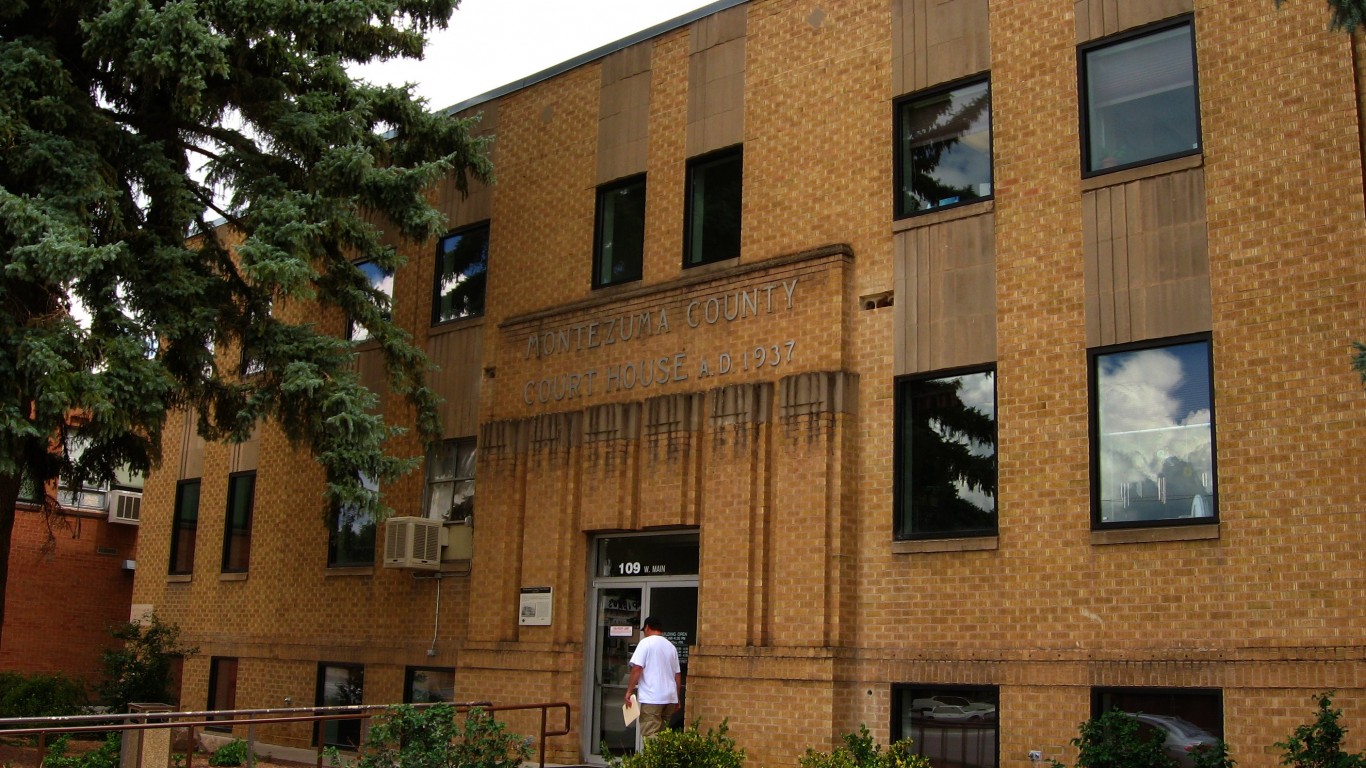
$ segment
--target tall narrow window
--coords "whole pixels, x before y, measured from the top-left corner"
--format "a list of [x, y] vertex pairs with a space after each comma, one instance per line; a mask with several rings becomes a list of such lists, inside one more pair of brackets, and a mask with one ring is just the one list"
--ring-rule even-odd
[[248, 570], [251, 542], [255, 476], [254, 472], [235, 473], [229, 477], [229, 487], [223, 546], [222, 572], [244, 572]]
[[[339, 505], [332, 509], [328, 551], [328, 567], [369, 566], [374, 565], [376, 524], [373, 514], [355, 505]], [[378, 483], [362, 475], [361, 480], [363, 487], [372, 492], [378, 492]]]
[[897, 134], [896, 215], [902, 217], [984, 199], [992, 195], [991, 97], [988, 80], [979, 81], [914, 96], [899, 103], [896, 109]]
[[[315, 705], [322, 707], [342, 707], [363, 704], [364, 665], [350, 664], [319, 663]], [[322, 721], [315, 730], [315, 740], [325, 747], [330, 746], [346, 749], [355, 749], [360, 742], [361, 720], [358, 714], [357, 719], [342, 719]]]
[[[384, 308], [383, 313], [386, 318], [390, 316], [388, 306], [393, 296], [393, 274], [387, 271], [374, 262], [365, 261], [357, 263], [356, 267], [365, 275], [373, 289], [383, 295]], [[369, 339], [371, 334], [369, 330], [359, 323], [353, 320], [348, 323], [348, 338], [354, 341], [361, 341]]]
[[897, 430], [895, 446], [897, 473], [896, 537], [906, 539], [996, 535], [997, 529], [996, 493], [997, 481], [995, 387], [995, 370], [987, 369], [933, 377], [901, 380], [896, 387]]
[[192, 574], [194, 564], [201, 484], [199, 479], [181, 481], [177, 487], [171, 537], [171, 550], [169, 568], [169, 574]]
[[449, 233], [438, 242], [435, 275], [432, 323], [436, 324], [484, 314], [490, 229], [488, 222]]
[[427, 458], [427, 517], [452, 522], [464, 521], [472, 515], [474, 507], [475, 475], [475, 441], [471, 438], [444, 441], [430, 452]]
[[1200, 152], [1201, 140], [1194, 43], [1191, 24], [1187, 20], [1176, 25], [1168, 24], [1083, 48], [1080, 57], [1083, 86], [1083, 127], [1085, 172], [1094, 174]]
[[646, 182], [644, 174], [603, 187], [598, 189], [595, 235], [594, 288], [639, 280], [642, 274], [645, 221]]
[[1206, 338], [1174, 343], [1170, 341], [1091, 352], [1092, 418], [1092, 487], [1094, 523], [1100, 527], [1211, 522], [1217, 517], [1214, 421], [1210, 344]]
[[[207, 708], [214, 711], [235, 710], [238, 667], [238, 659], [229, 657], [212, 657], [210, 664], [209, 689]], [[207, 730], [224, 731], [231, 731], [231, 726], [228, 722], [221, 725], [206, 726]], [[230, 721], [232, 716], [220, 715], [211, 715], [206, 719]]]
[[743, 154], [741, 146], [693, 159], [687, 169], [685, 248], [684, 267], [690, 267], [735, 258], [740, 255]]

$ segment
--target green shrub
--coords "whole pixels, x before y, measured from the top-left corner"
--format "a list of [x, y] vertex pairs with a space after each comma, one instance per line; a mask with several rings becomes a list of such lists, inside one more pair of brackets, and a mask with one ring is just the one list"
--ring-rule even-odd
[[1342, 750], [1342, 742], [1347, 730], [1339, 722], [1342, 712], [1332, 707], [1334, 690], [1314, 696], [1318, 709], [1314, 721], [1297, 727], [1287, 740], [1274, 744], [1283, 750], [1281, 764], [1295, 768], [1360, 768], [1366, 765], [1366, 756], [1361, 753], [1348, 753]]
[[[1152, 734], [1151, 738], [1145, 739], [1140, 735], [1140, 721], [1119, 710], [1111, 710], [1099, 716], [1081, 723], [1079, 727], [1079, 736], [1070, 742], [1079, 749], [1076, 764], [1077, 768], [1176, 768], [1176, 763], [1163, 750], [1163, 736], [1159, 733]], [[1063, 768], [1060, 762], [1052, 761], [1053, 768]]]
[[[444, 703], [421, 708], [405, 705], [391, 707], [378, 717], [368, 731], [368, 739], [354, 763], [354, 768], [493, 768], [519, 768], [532, 752], [530, 741], [507, 731], [505, 725], [480, 708], [473, 708], [465, 714], [462, 726], [455, 723], [458, 716], [454, 707]], [[335, 749], [330, 752], [334, 768], [343, 764]]]
[[40, 674], [26, 675], [15, 672], [0, 673], [0, 718], [62, 716], [78, 714], [86, 700], [82, 683], [59, 674]]
[[210, 766], [229, 767], [242, 766], [247, 760], [249, 749], [247, 742], [241, 739], [236, 739], [220, 746], [210, 755], [208, 762]]
[[699, 731], [699, 722], [695, 721], [690, 727], [680, 730], [665, 730], [645, 742], [641, 752], [614, 760], [609, 764], [615, 768], [742, 768], [746, 755], [727, 734], [728, 724], [724, 720], [716, 730], [710, 729], [704, 734]]
[[49, 747], [43, 762], [43, 768], [119, 768], [121, 739], [118, 733], [109, 733], [103, 743], [96, 749], [67, 756], [68, 737], [64, 735], [57, 738]]
[[829, 753], [818, 752], [809, 748], [800, 760], [800, 768], [930, 768], [929, 759], [912, 751], [912, 740], [902, 739], [892, 744], [884, 752], [881, 746], [876, 744], [865, 725], [861, 725], [859, 733], [847, 733], [842, 738], [844, 745]]
[[117, 624], [109, 630], [116, 639], [123, 641], [123, 648], [104, 652], [102, 659], [106, 680], [99, 686], [100, 698], [116, 712], [127, 712], [129, 703], [140, 702], [176, 703], [168, 701], [171, 680], [172, 662], [176, 659], [196, 654], [199, 649], [180, 645], [180, 630], [175, 624], [162, 624], [154, 613], [146, 621]]

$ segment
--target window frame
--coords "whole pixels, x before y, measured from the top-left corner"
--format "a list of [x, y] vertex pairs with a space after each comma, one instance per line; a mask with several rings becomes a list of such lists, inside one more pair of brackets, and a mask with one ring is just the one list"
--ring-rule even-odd
[[[256, 471], [252, 470], [228, 474], [228, 491], [225, 515], [221, 569], [221, 573], [244, 573], [249, 571], [252, 533], [253, 533]], [[247, 565], [229, 567], [230, 557], [235, 553], [232, 521], [232, 517], [236, 495], [239, 491], [238, 481], [248, 477], [251, 478], [250, 500], [246, 509], [245, 532], [245, 550], [240, 557]]]
[[[446, 523], [462, 523], [472, 519], [475, 509], [474, 505], [477, 501], [478, 447], [477, 439], [473, 437], [446, 438], [437, 443], [437, 450], [442, 450], [449, 444], [453, 444], [458, 453], [462, 446], [468, 445], [473, 456], [472, 470], [469, 476], [456, 474], [447, 479], [433, 479], [432, 470], [437, 457], [430, 450], [425, 459], [424, 476], [424, 491], [422, 503], [422, 516], [428, 519], [438, 519]], [[471, 495], [471, 508], [461, 518], [449, 518], [444, 515], [437, 517], [432, 516], [433, 486], [442, 483], [450, 483], [456, 486], [464, 482], [474, 483], [475, 490]]]
[[[224, 656], [211, 656], [210, 661], [206, 710], [216, 710], [223, 709], [216, 705], [220, 692], [217, 687], [223, 682], [220, 664], [231, 662], [231, 705], [226, 709], [236, 709], [236, 690], [240, 667], [240, 658]], [[222, 717], [223, 725], [204, 725], [205, 731], [231, 732], [233, 727], [230, 720]], [[221, 719], [208, 714], [205, 719], [210, 720]]]
[[414, 702], [412, 694], [415, 677], [417, 673], [433, 672], [450, 673], [452, 686], [452, 698], [439, 700], [452, 704], [455, 700], [454, 695], [455, 667], [415, 666], [406, 666], [404, 677], [403, 704], [426, 703], [431, 702]]
[[[317, 666], [316, 686], [314, 701], [316, 707], [349, 706], [359, 706], [364, 704], [365, 672], [365, 665], [361, 663], [318, 661]], [[340, 750], [349, 751], [356, 751], [363, 739], [362, 716], [358, 714], [355, 720], [341, 719], [314, 722], [313, 745], [321, 747], [335, 747]], [[360, 681], [361, 701], [353, 704], [327, 704], [324, 700], [326, 689], [326, 673], [329, 668], [345, 669], [348, 673], [348, 683], [353, 673], [359, 672]], [[349, 733], [353, 728], [356, 736], [356, 743], [326, 741], [328, 727], [334, 727], [339, 733], [344, 726]]]
[[[916, 691], [931, 692], [935, 695], [962, 695], [980, 692], [990, 692], [995, 698], [996, 714], [994, 719], [990, 721], [994, 728], [993, 750], [994, 762], [989, 768], [999, 768], [1001, 764], [1000, 685], [975, 685], [919, 683], [892, 683], [891, 688], [891, 698], [889, 730], [889, 742], [904, 738], [913, 738], [912, 734], [904, 733], [903, 725], [907, 719], [903, 706], [904, 694]], [[915, 754], [923, 755], [924, 740], [917, 738], [913, 740], [912, 749]]]
[[[682, 267], [688, 269], [737, 259], [741, 256], [743, 241], [744, 149], [743, 143], [703, 154], [688, 159], [685, 174], [684, 229]], [[700, 171], [719, 165], [732, 159], [739, 160], [739, 199], [735, 200], [736, 209], [737, 231], [734, 253], [709, 257], [703, 252], [698, 259], [693, 260], [694, 244], [693, 231], [696, 212], [694, 203], [696, 178]]]
[[[487, 277], [491, 245], [491, 221], [487, 219], [449, 230], [437, 239], [432, 280], [432, 297], [431, 322], [432, 328], [484, 316], [487, 310]], [[484, 247], [482, 253], [483, 274], [485, 275], [485, 283], [478, 310], [452, 317], [445, 318], [441, 317], [441, 310], [443, 293], [441, 289], [444, 276], [444, 242], [453, 237], [464, 237], [479, 230], [483, 230]]]
[[[1204, 148], [1201, 114], [1200, 87], [1194, 16], [1188, 13], [1141, 26], [1079, 45], [1077, 53], [1079, 121], [1081, 144], [1081, 174], [1084, 179], [1155, 164], [1169, 160], [1203, 154]], [[1185, 26], [1189, 31], [1192, 85], [1195, 101], [1194, 108], [1195, 148], [1117, 164], [1111, 167], [1090, 168], [1092, 143], [1091, 130], [1091, 112], [1088, 85], [1088, 56], [1093, 52]]]
[[[174, 504], [170, 542], [170, 554], [168, 560], [168, 575], [188, 575], [193, 573], [197, 546], [197, 532], [200, 510], [202, 509], [203, 491], [202, 478], [187, 478], [177, 482]], [[187, 488], [193, 485], [196, 489], [196, 495], [193, 521], [187, 526], [182, 516], [182, 506]], [[181, 551], [181, 538], [188, 530], [188, 544], [184, 558], [187, 562], [181, 563], [178, 555]]]
[[[368, 514], [369, 538], [369, 547], [370, 553], [368, 559], [342, 559], [339, 555], [339, 543], [338, 538], [342, 511], [340, 505], [334, 503], [330, 509], [327, 550], [327, 568], [356, 568], [373, 567], [377, 550], [377, 535], [378, 525], [373, 514]], [[364, 487], [377, 493], [379, 484], [362, 475], [361, 482]]]
[[[991, 73], [987, 71], [961, 78], [926, 89], [903, 95], [893, 100], [893, 209], [894, 219], [898, 220], [920, 216], [993, 200], [995, 188], [993, 107], [992, 102]], [[902, 139], [903, 113], [912, 103], [924, 101], [939, 95], [961, 90], [983, 83], [987, 86], [988, 106], [987, 121], [990, 194], [909, 212], [903, 208], [903, 192], [905, 165], [905, 150]]]
[[[592, 288], [600, 288], [640, 281], [643, 277], [643, 271], [645, 236], [645, 221], [648, 191], [646, 173], [640, 173], [598, 186], [596, 190], [594, 243], [592, 273]], [[640, 257], [631, 274], [619, 279], [603, 280], [604, 262], [604, 242], [607, 231], [606, 222], [607, 208], [605, 204], [612, 194], [638, 186], [640, 190], [641, 207]], [[614, 239], [615, 244], [616, 227], [613, 227]], [[613, 266], [618, 262], [614, 259]]]
[[[1000, 484], [999, 461], [999, 400], [997, 363], [943, 369], [901, 376], [894, 379], [893, 464], [893, 512], [892, 525], [894, 541], [913, 541], [986, 538], [998, 536], [1000, 527], [999, 492]], [[992, 374], [993, 408], [992, 419], [995, 429], [994, 455], [998, 456], [992, 496], [998, 505], [994, 511], [995, 525], [992, 529], [972, 529], [960, 531], [930, 531], [918, 533], [905, 530], [902, 525], [907, 513], [905, 509], [908, 486], [912, 481], [910, 466], [912, 459], [908, 452], [910, 448], [903, 439], [903, 421], [909, 417], [908, 389], [918, 383], [986, 373]]]
[[[383, 313], [386, 319], [392, 319], [393, 314], [394, 290], [393, 280], [396, 274], [380, 266], [372, 259], [362, 259], [352, 263], [353, 267], [370, 277], [371, 288], [386, 294], [389, 300], [389, 309]], [[347, 317], [346, 339], [356, 343], [363, 343], [373, 341], [374, 337], [371, 332], [353, 318]], [[372, 265], [379, 270], [379, 282], [365, 271], [366, 267]], [[381, 290], [381, 285], [385, 280], [389, 281], [389, 288], [387, 292]], [[365, 335], [358, 335], [359, 331]]]
[[1135, 710], [1136, 713], [1180, 717], [1222, 740], [1225, 733], [1224, 723], [1225, 709], [1222, 689], [1205, 687], [1117, 686], [1092, 686], [1090, 690], [1090, 709], [1092, 719], [1104, 714], [1105, 696], [1119, 694], [1147, 696], [1162, 696], [1178, 699], [1212, 698], [1216, 706], [1218, 723], [1214, 731], [1206, 730], [1207, 723], [1198, 722], [1185, 716], [1192, 710], [1186, 708], [1180, 713], [1161, 711], [1151, 711], [1147, 708]]
[[[1089, 469], [1091, 526], [1094, 531], [1164, 527], [1217, 525], [1220, 520], [1219, 511], [1217, 413], [1215, 398], [1215, 378], [1212, 333], [1205, 332], [1092, 348], [1087, 350]], [[1101, 358], [1113, 355], [1181, 346], [1190, 344], [1204, 344], [1208, 403], [1210, 415], [1209, 432], [1213, 491], [1210, 495], [1211, 514], [1198, 517], [1170, 517], [1148, 520], [1102, 521], [1103, 504], [1101, 478], [1100, 387], [1098, 364]]]

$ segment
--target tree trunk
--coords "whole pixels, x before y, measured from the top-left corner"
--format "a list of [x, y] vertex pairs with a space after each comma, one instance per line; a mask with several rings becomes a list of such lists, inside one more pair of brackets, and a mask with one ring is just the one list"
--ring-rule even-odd
[[21, 479], [18, 474], [0, 476], [0, 648], [3, 648], [3, 635], [8, 579], [8, 569], [16, 508], [21, 486]]

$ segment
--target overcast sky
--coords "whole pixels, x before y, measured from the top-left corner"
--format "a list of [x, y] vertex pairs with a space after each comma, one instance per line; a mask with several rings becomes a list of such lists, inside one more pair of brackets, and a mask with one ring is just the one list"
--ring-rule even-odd
[[699, 0], [462, 0], [447, 29], [430, 36], [424, 61], [399, 60], [355, 69], [353, 74], [376, 83], [415, 83], [417, 94], [427, 99], [432, 109], [441, 109], [484, 93], [708, 4]]

